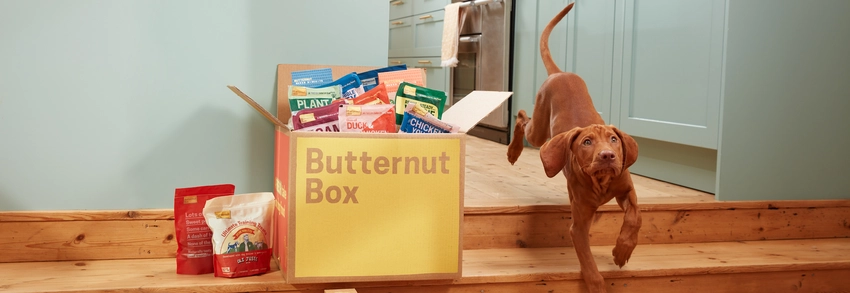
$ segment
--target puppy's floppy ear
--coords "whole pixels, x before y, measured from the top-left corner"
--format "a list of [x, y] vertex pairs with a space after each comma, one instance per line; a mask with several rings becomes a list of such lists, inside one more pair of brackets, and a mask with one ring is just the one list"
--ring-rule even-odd
[[541, 146], [540, 155], [546, 174], [549, 178], [556, 176], [564, 167], [569, 159], [572, 144], [580, 130], [581, 129], [577, 127], [569, 131], [556, 135]]
[[631, 136], [620, 130], [612, 125], [610, 126], [620, 139], [623, 153], [623, 161], [624, 169], [629, 167], [635, 163], [637, 159], [638, 155], [638, 146], [635, 140]]

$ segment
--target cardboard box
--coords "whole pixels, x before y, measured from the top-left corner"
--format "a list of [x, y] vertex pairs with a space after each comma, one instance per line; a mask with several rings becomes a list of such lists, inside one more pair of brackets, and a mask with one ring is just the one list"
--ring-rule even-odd
[[461, 275], [463, 206], [465, 162], [465, 133], [510, 96], [510, 92], [473, 92], [445, 112], [442, 119], [460, 126], [461, 132], [454, 134], [376, 134], [290, 131], [282, 122], [290, 119], [287, 91], [293, 71], [332, 67], [334, 79], [351, 72], [361, 72], [373, 68], [339, 66], [282, 64], [278, 66], [278, 114], [276, 118], [234, 87], [230, 88], [276, 125], [275, 168], [275, 187], [276, 207], [273, 242], [274, 255], [288, 283], [313, 283], [439, 279], [458, 279]]

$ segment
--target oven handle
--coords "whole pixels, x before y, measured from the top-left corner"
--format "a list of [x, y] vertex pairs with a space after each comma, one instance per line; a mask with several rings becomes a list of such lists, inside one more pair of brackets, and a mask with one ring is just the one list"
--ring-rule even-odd
[[473, 36], [464, 36], [459, 38], [459, 42], [465, 42], [463, 43], [470, 42], [479, 42], [481, 37], [481, 35], [477, 35]]
[[458, 6], [463, 7], [476, 6], [491, 3], [499, 3], [504, 1], [502, 0], [476, 0], [472, 1], [465, 1], [463, 2]]

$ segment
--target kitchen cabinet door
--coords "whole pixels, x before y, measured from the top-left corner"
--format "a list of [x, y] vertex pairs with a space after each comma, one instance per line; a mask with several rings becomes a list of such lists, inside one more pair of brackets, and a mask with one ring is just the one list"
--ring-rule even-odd
[[[422, 68], [425, 70], [426, 78], [426, 87], [446, 92], [447, 96], [451, 96], [450, 80], [450, 68], [445, 68], [440, 66], [440, 57], [424, 57], [422, 58], [388, 58], [388, 66], [393, 66], [402, 64], [406, 64], [408, 68]], [[450, 105], [448, 101], [446, 105]]]
[[616, 125], [619, 112], [619, 95], [612, 95], [612, 90], [614, 74], [614, 49], [615, 1], [583, 1], [576, 4], [574, 8], [562, 22], [568, 24], [565, 61], [567, 65], [561, 70], [577, 73], [585, 82], [595, 107], [606, 123]]
[[[720, 113], [722, 56], [723, 58], [726, 0], [683, 1], [675, 0], [656, 0], [650, 1], [626, 0], [623, 8], [622, 29], [615, 32], [615, 49], [622, 48], [622, 80], [619, 87], [620, 95], [620, 112], [618, 126], [631, 135], [711, 149], [717, 149]], [[620, 61], [615, 59], [615, 67]]]
[[389, 22], [389, 42], [388, 57], [407, 56], [412, 51], [414, 44], [413, 40], [414, 36], [413, 25], [413, 17], [400, 18], [402, 19], [393, 20]]
[[452, 2], [449, 0], [412, 0], [414, 5], [413, 10], [413, 14], [420, 14], [444, 9], [445, 6]]
[[[417, 58], [415, 63], [411, 67], [422, 68], [425, 70], [427, 87], [445, 92], [447, 97], [451, 97], [451, 92], [449, 78], [450, 74], [449, 73], [450, 68], [445, 68], [440, 66], [440, 57], [435, 58]], [[447, 105], [450, 105], [449, 99], [447, 99]]]
[[443, 27], [445, 10], [440, 10], [413, 16], [412, 19], [414, 23], [414, 45], [411, 56], [440, 56], [441, 54]]
[[[554, 15], [569, 3], [565, 0], [548, 0], [544, 1], [516, 1], [514, 25], [513, 79], [512, 89], [514, 93], [511, 99], [512, 106], [511, 120], [508, 125], [512, 127], [519, 110], [525, 110], [530, 116], [534, 116], [533, 107], [538, 89], [547, 78], [546, 70], [541, 60], [539, 48], [540, 34], [546, 25]], [[549, 39], [549, 46], [551, 54], [555, 62], [562, 70], [566, 70], [566, 48], [567, 26], [563, 20], [552, 32]]]
[[399, 18], [406, 17], [413, 15], [413, 3], [409, 0], [394, 0], [390, 1], [390, 5], [389, 12], [390, 20], [394, 20]]

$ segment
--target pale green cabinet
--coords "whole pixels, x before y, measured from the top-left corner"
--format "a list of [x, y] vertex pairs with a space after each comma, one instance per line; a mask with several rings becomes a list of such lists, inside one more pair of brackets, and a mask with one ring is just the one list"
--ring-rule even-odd
[[[550, 50], [555, 61], [562, 70], [577, 73], [585, 80], [596, 108], [606, 123], [615, 125], [638, 139], [641, 146], [641, 157], [632, 172], [711, 192], [715, 189], [715, 166], [719, 135], [725, 19], [726, 0], [683, 1], [669, 0], [640, 1], [636, 0], [615, 0], [611, 1], [577, 1], [573, 10], [554, 29], [549, 39]], [[535, 94], [547, 76], [540, 57], [539, 44], [540, 33], [554, 15], [573, 0], [552, 0], [548, 1], [518, 1], [515, 21], [514, 90], [514, 116], [519, 109], [532, 110]]]
[[414, 29], [412, 17], [406, 17], [404, 18], [396, 19], [389, 22], [389, 56], [407, 56], [413, 49], [413, 29]]
[[710, 149], [718, 149], [720, 110], [725, 18], [726, 0], [680, 1], [624, 1], [622, 31], [615, 31], [615, 46], [618, 50], [616, 59], [622, 60], [621, 64], [615, 64], [615, 68], [620, 68], [622, 79], [618, 82], [620, 101], [619, 127], [633, 135]]
[[[581, 3], [581, 14], [572, 15], [563, 22], [570, 23], [565, 30], [566, 41], [561, 40], [559, 51], [566, 65], [560, 67], [566, 71], [575, 72], [581, 75], [586, 83], [596, 109], [607, 123], [616, 124], [619, 112], [617, 101], [619, 97], [614, 92], [614, 80], [615, 76], [614, 63], [614, 39], [612, 35], [615, 27], [615, 1], [588, 1]], [[580, 9], [576, 8], [575, 13]]]
[[445, 6], [449, 4], [451, 0], [392, 0], [390, 6], [388, 65], [406, 64], [410, 68], [424, 68], [426, 72], [427, 87], [444, 91], [451, 95], [450, 82], [450, 68], [444, 68], [440, 66], [440, 60]]
[[[634, 136], [640, 146], [638, 162], [629, 169], [633, 173], [713, 193], [721, 200], [846, 199], [850, 181], [844, 179], [850, 170], [850, 156], [846, 156], [850, 138], [835, 133], [847, 133], [850, 88], [845, 85], [850, 76], [847, 54], [850, 49], [850, 20], [845, 13], [850, 10], [850, 1], [807, 1], [803, 7], [793, 0], [630, 0], [590, 1], [578, 0], [574, 10], [553, 31], [550, 41], [553, 56], [563, 70], [576, 72], [584, 78], [598, 110], [606, 120]], [[546, 77], [539, 55], [539, 34], [552, 17], [572, 0], [517, 1], [514, 37], [513, 109], [532, 109], [535, 93]], [[829, 137], [829, 143], [819, 143], [814, 156], [808, 142]]]
[[425, 70], [426, 78], [426, 87], [443, 91], [449, 94], [450, 80], [450, 68], [445, 68], [440, 66], [440, 57], [424, 57], [422, 58], [389, 58], [388, 62], [388, 66], [400, 65], [401, 64], [406, 64], [408, 68], [422, 68]]
[[389, 14], [390, 20], [406, 17], [413, 15], [413, 2], [409, 0], [394, 0], [390, 2]]
[[444, 9], [444, 7], [451, 2], [447, 0], [413, 0], [413, 14], [416, 15]]
[[[549, 42], [553, 57], [563, 70], [578, 73], [586, 82], [595, 106], [607, 123], [613, 124], [635, 136], [710, 149], [717, 149], [720, 113], [721, 79], [725, 7], [725, 0], [690, 1], [652, 1], [619, 0], [615, 1], [580, 1], [552, 33]], [[523, 8], [536, 10], [535, 29], [540, 33], [556, 12], [567, 5], [568, 1], [518, 2], [518, 22], [529, 24], [528, 20], [519, 20], [525, 14], [520, 12]], [[517, 47], [526, 46], [525, 54], [535, 54], [534, 87], [522, 87], [536, 90], [547, 76], [539, 56], [539, 48], [534, 43], [514, 43]]]
[[441, 50], [444, 16], [444, 11], [440, 10], [413, 16], [414, 27], [413, 32], [414, 36], [413, 41], [413, 50], [410, 56], [441, 56]]
[[[582, 14], [577, 14], [578, 6], [554, 28], [548, 42], [552, 56], [555, 62], [563, 71], [579, 73], [585, 81], [596, 109], [607, 123], [613, 123], [619, 112], [618, 96], [614, 94], [613, 84], [614, 72], [614, 46], [613, 41], [615, 6], [615, 1], [586, 1], [581, 3]], [[513, 117], [519, 109], [524, 109], [532, 115], [533, 104], [537, 91], [548, 75], [540, 58], [539, 43], [540, 33], [554, 15], [569, 3], [565, 0], [552, 0], [548, 1], [516, 1], [514, 45]]]

